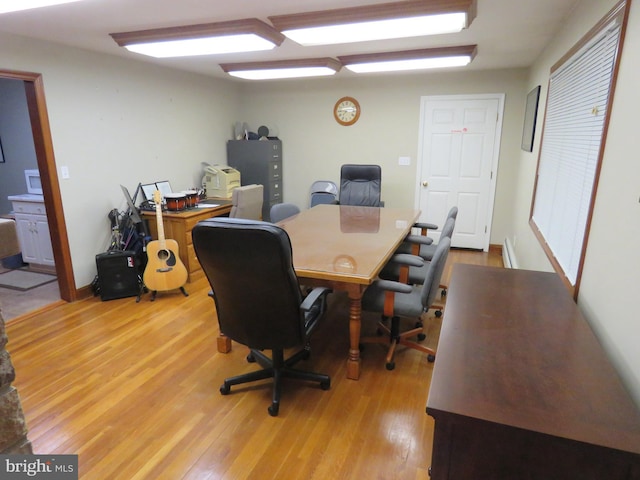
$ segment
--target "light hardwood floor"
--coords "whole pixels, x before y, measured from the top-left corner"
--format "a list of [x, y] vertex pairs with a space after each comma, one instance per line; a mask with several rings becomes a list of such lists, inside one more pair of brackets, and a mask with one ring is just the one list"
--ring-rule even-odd
[[[368, 344], [362, 353], [361, 380], [347, 380], [345, 371], [348, 346], [348, 302], [345, 296], [333, 293], [325, 322], [312, 340], [312, 356], [299, 366], [329, 374], [333, 382], [329, 391], [295, 382], [285, 383], [279, 417], [268, 416], [271, 391], [267, 384], [232, 389], [231, 395], [221, 396], [218, 390], [223, 378], [257, 368], [244, 360], [248, 349], [235, 343], [229, 355], [216, 352], [218, 330], [206, 280], [187, 285], [189, 298], [179, 293], [159, 293], [155, 303], [147, 295], [136, 305], [134, 297], [102, 302], [97, 297], [59, 306], [39, 314], [8, 322], [9, 349], [17, 374], [14, 384], [20, 394], [35, 453], [79, 454], [79, 477], [83, 479], [353, 479], [427, 479], [432, 450], [433, 420], [424, 412], [433, 366], [420, 351], [401, 349], [396, 353], [396, 370], [386, 371], [384, 347]], [[452, 250], [448, 261], [502, 266], [500, 255]], [[436, 346], [441, 320], [429, 315], [427, 345]], [[364, 315], [363, 334], [374, 332], [377, 316]], [[447, 283], [450, 266], [443, 277]]]

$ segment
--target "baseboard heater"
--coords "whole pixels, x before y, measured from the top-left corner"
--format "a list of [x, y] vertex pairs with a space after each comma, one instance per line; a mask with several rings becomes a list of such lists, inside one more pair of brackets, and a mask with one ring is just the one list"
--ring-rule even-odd
[[507, 268], [517, 269], [518, 265], [513, 246], [511, 241], [506, 237], [503, 243], [502, 253], [504, 266]]

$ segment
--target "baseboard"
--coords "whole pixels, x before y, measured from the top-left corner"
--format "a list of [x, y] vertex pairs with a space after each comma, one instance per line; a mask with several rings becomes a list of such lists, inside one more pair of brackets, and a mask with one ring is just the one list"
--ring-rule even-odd
[[511, 242], [508, 238], [505, 238], [502, 249], [502, 255], [503, 261], [505, 268], [511, 268], [516, 269], [518, 268], [518, 264], [513, 246]]

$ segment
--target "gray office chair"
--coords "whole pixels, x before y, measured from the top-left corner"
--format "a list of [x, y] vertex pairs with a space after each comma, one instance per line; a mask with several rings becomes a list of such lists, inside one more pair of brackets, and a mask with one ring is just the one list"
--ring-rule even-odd
[[300, 209], [295, 205], [291, 203], [279, 203], [273, 205], [270, 210], [270, 221], [273, 223], [277, 223], [285, 219], [300, 213]]
[[380, 207], [384, 205], [381, 199], [381, 167], [377, 165], [344, 164], [341, 168], [340, 182], [339, 203], [343, 205], [367, 206]]
[[[425, 277], [426, 270], [430, 267], [428, 263], [432, 260], [434, 254], [437, 249], [437, 244], [430, 243], [429, 245], [420, 244], [420, 251], [419, 256], [426, 262], [420, 266], [411, 266], [407, 267], [392, 261], [386, 264], [379, 276], [384, 279], [398, 280], [404, 283], [415, 284], [421, 283]], [[446, 221], [441, 233], [439, 243], [445, 238], [451, 239], [455, 226], [456, 221], [454, 217], [450, 217]], [[395, 254], [414, 254], [410, 251], [403, 251], [400, 247]], [[441, 288], [446, 288], [442, 284]]]
[[337, 186], [334, 182], [321, 180], [323, 181], [315, 181], [312, 185], [310, 191], [310, 208], [320, 204], [333, 204], [337, 203], [338, 195], [338, 190]]
[[[414, 255], [418, 255], [428, 261], [432, 258], [435, 248], [432, 238], [428, 237], [428, 230], [438, 230], [437, 224], [417, 222], [413, 226], [421, 229], [420, 235], [411, 234], [407, 236], [405, 240], [396, 251], [396, 253], [409, 253]], [[449, 211], [445, 220], [445, 227], [448, 219], [454, 219], [454, 224], [458, 214], [458, 208], [454, 205]], [[452, 226], [449, 237], [454, 231]], [[444, 226], [441, 235], [445, 234]]]
[[229, 216], [232, 218], [238, 218], [258, 220], [262, 219], [263, 194], [264, 190], [263, 185], [251, 184], [233, 189], [232, 194], [232, 208]]
[[[323, 390], [330, 389], [330, 378], [326, 375], [294, 369], [292, 365], [309, 356], [309, 337], [316, 329], [325, 311], [328, 288], [315, 288], [303, 300], [292, 262], [292, 249], [288, 234], [281, 228], [269, 222], [216, 217], [199, 222], [192, 230], [194, 250], [212, 288], [211, 295], [214, 301], [221, 333], [233, 340], [249, 347], [251, 351], [247, 358], [249, 362], [257, 361], [264, 369], [225, 379], [220, 389], [221, 395], [229, 394], [232, 386], [268, 378], [273, 378], [272, 402], [268, 409], [270, 416], [278, 416], [281, 393], [281, 380], [286, 377], [318, 383]], [[300, 346], [304, 347], [288, 359], [284, 360], [284, 350]], [[272, 350], [272, 358], [267, 357], [261, 350]]]
[[[434, 362], [436, 351], [414, 341], [408, 340], [412, 337], [418, 337], [418, 340], [424, 340], [422, 314], [427, 312], [432, 306], [436, 297], [450, 247], [451, 238], [444, 238], [439, 242], [433, 257], [427, 269], [420, 285], [408, 285], [404, 283], [389, 280], [379, 279], [367, 288], [362, 298], [362, 310], [380, 313], [385, 317], [392, 319], [390, 328], [381, 320], [378, 325], [378, 330], [387, 334], [362, 338], [361, 343], [381, 343], [389, 345], [386, 361], [386, 368], [392, 371], [395, 367], [394, 356], [397, 345], [401, 345], [427, 353], [429, 362]], [[414, 328], [403, 332], [400, 331], [400, 317], [409, 317], [418, 318]], [[397, 255], [401, 257], [408, 257], [406, 261], [423, 262], [419, 257], [408, 255]]]

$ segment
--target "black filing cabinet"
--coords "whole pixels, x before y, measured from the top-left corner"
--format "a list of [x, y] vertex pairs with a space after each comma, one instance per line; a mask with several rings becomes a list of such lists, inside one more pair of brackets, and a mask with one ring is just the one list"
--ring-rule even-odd
[[242, 185], [261, 184], [264, 188], [264, 194], [262, 214], [263, 220], [270, 220], [270, 209], [272, 205], [282, 202], [283, 189], [282, 184], [283, 177], [282, 172], [282, 142], [278, 140], [230, 140], [227, 144], [227, 161], [229, 166], [235, 168], [240, 172]]

